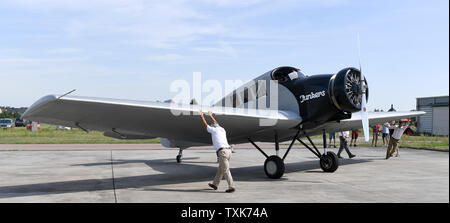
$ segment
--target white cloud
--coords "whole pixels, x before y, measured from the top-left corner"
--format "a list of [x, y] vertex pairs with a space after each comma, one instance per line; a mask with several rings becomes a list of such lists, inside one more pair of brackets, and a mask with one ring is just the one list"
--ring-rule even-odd
[[216, 5], [220, 7], [246, 7], [260, 3], [265, 1], [267, 0], [247, 0], [243, 1], [229, 0], [202, 0], [206, 3], [212, 4]]
[[239, 58], [238, 57], [238, 54], [236, 49], [232, 47], [232, 46], [230, 43], [221, 41], [217, 43], [218, 46], [210, 47], [196, 47], [192, 48], [192, 50], [197, 51], [210, 52], [224, 54], [235, 59]]
[[70, 62], [83, 61], [88, 59], [88, 57], [73, 57], [71, 58], [0, 58], [0, 63], [26, 63], [28, 64], [33, 63], [37, 64], [38, 63], [51, 63]]
[[161, 54], [159, 55], [153, 55], [149, 57], [145, 58], [146, 60], [157, 61], [174, 61], [181, 60], [185, 58], [183, 55], [177, 54]]
[[48, 51], [49, 53], [54, 54], [69, 54], [78, 53], [82, 51], [81, 49], [75, 48], [55, 48], [57, 49], [52, 49]]
[[[119, 43], [124, 43], [164, 49], [181, 47], [189, 43], [202, 41], [204, 37], [219, 38], [223, 37], [227, 38], [235, 36], [244, 30], [237, 30], [233, 23], [227, 23], [228, 18], [213, 14], [202, 6], [206, 5], [215, 5], [219, 7], [239, 7], [260, 4], [264, 2], [259, 0], [241, 1], [234, 1], [224, 0], [214, 1], [206, 0], [202, 2], [170, 0], [166, 1], [118, 0], [88, 0], [70, 1], [48, 0], [18, 0], [5, 3], [3, 7], [12, 7], [19, 10], [28, 11], [50, 18], [51, 24], [47, 24], [51, 28], [51, 33], [39, 34], [48, 36], [67, 37], [73, 39], [83, 39], [96, 37], [107, 38], [109, 42], [115, 40]], [[249, 32], [252, 38], [260, 38], [262, 34], [255, 32]], [[56, 15], [57, 19], [53, 19], [51, 15]], [[230, 17], [239, 16], [234, 14]], [[238, 14], [246, 14], [242, 12]]]

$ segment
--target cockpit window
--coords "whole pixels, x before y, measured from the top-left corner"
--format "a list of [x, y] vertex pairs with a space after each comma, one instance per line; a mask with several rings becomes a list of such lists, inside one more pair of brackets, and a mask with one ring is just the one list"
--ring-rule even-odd
[[290, 79], [291, 80], [298, 79], [298, 72], [296, 71], [292, 71], [292, 72], [288, 74], [288, 75]]
[[299, 77], [301, 76], [302, 77], [307, 77], [307, 75], [301, 71], [299, 70], [298, 69]]
[[271, 75], [273, 80], [277, 80], [280, 83], [291, 81], [296, 79], [305, 77], [305, 76], [299, 69], [292, 67], [279, 67], [273, 71]]

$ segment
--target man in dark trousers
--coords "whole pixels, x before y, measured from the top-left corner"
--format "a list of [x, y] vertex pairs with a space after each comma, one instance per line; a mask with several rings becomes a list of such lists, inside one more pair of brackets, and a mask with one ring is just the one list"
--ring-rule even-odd
[[340, 141], [340, 145], [339, 150], [337, 155], [339, 158], [343, 158], [340, 155], [343, 150], [345, 149], [350, 159], [351, 158], [355, 157], [349, 150], [349, 149], [347, 145], [347, 141], [349, 137], [349, 131], [341, 131], [339, 134]]
[[391, 136], [390, 135], [389, 143], [386, 154], [386, 159], [388, 159], [392, 156], [394, 152], [397, 152], [396, 157], [400, 156], [399, 155], [398, 148], [398, 144], [404, 132], [409, 125], [409, 119], [406, 126], [403, 126], [402, 122], [400, 120], [398, 125], [394, 125], [395, 123], [388, 126], [387, 124], [383, 124], [391, 130], [393, 130], [393, 132]]
[[219, 184], [224, 175], [226, 179], [228, 184], [228, 189], [224, 192], [230, 193], [234, 192], [235, 188], [229, 166], [229, 162], [231, 158], [231, 153], [232, 153], [230, 145], [228, 143], [225, 129], [220, 126], [213, 116], [211, 111], [208, 112], [208, 116], [210, 117], [213, 122], [211, 125], [208, 125], [204, 117], [204, 113], [201, 111], [199, 111], [203, 123], [208, 132], [211, 134], [213, 144], [219, 161], [219, 165], [218, 170], [212, 184], [211, 182], [208, 185], [215, 190], [217, 190]]

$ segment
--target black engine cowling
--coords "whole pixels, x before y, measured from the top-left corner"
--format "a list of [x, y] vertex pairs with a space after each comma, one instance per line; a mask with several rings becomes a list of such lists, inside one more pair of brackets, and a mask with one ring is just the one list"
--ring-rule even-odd
[[[329, 94], [332, 101], [336, 108], [344, 112], [354, 112], [361, 110], [362, 97], [361, 99], [361, 89], [360, 81], [361, 75], [359, 70], [355, 68], [347, 68], [340, 71], [335, 75], [330, 78], [329, 87]], [[364, 83], [366, 90], [366, 102], [368, 99], [368, 91], [367, 82], [364, 78]]]
[[[299, 113], [302, 118], [304, 126], [310, 125], [313, 127], [329, 121], [346, 119], [351, 118], [351, 112], [360, 111], [361, 107], [360, 75], [360, 71], [355, 68], [346, 68], [333, 75], [333, 74], [314, 75], [301, 78], [291, 81], [278, 82], [289, 89], [296, 96], [299, 107]], [[368, 100], [368, 92], [367, 83], [365, 80], [366, 96]]]

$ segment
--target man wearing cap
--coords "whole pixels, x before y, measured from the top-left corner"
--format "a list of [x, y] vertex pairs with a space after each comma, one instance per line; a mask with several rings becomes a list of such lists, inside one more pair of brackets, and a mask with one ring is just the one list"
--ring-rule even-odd
[[230, 145], [228, 143], [225, 129], [220, 126], [213, 116], [211, 111], [208, 112], [208, 116], [210, 117], [213, 122], [211, 125], [208, 125], [204, 117], [204, 113], [201, 111], [199, 111], [203, 123], [207, 131], [211, 134], [213, 145], [216, 150], [216, 153], [219, 161], [219, 165], [218, 170], [212, 184], [211, 182], [208, 185], [215, 190], [217, 190], [219, 184], [224, 175], [226, 179], [228, 184], [228, 189], [224, 192], [230, 193], [234, 192], [235, 188], [229, 166], [229, 162], [231, 158], [231, 153], [232, 153]]

